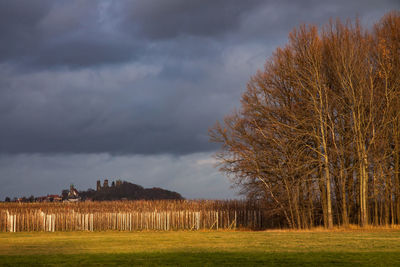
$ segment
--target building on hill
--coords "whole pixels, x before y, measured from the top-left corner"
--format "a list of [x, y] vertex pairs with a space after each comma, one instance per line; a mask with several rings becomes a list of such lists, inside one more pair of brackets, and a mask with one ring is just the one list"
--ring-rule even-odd
[[47, 197], [50, 201], [51, 202], [60, 202], [62, 201], [62, 197], [58, 195], [48, 195]]
[[80, 196], [82, 200], [106, 201], [119, 200], [153, 200], [170, 199], [174, 199], [179, 200], [184, 198], [178, 193], [160, 188], [143, 188], [142, 186], [125, 181], [119, 179], [115, 181], [111, 181], [111, 186], [109, 186], [109, 180], [105, 179], [102, 187], [99, 179], [96, 184], [96, 190], [89, 189], [86, 191], [81, 191]]
[[81, 200], [78, 190], [75, 188], [73, 184], [71, 184], [70, 187], [66, 201], [71, 202], [76, 202]]
[[62, 197], [58, 195], [56, 195], [52, 194], [54, 195], [50, 195], [38, 197], [37, 197], [33, 200], [36, 202], [60, 202], [62, 201]]
[[115, 181], [111, 181], [111, 186], [109, 186], [109, 180], [107, 179], [105, 179], [103, 183], [103, 186], [101, 186], [101, 180], [97, 180], [96, 187], [96, 191], [100, 191], [107, 188], [112, 188], [121, 186], [123, 182], [119, 179]]
[[78, 191], [74, 186], [72, 183], [70, 186], [70, 190], [68, 196], [70, 198], [77, 198], [79, 196], [79, 192]]

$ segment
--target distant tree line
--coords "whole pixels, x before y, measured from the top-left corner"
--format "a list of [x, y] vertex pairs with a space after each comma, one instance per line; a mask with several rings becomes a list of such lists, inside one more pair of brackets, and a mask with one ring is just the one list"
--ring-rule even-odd
[[79, 194], [83, 201], [87, 199], [98, 201], [103, 201], [122, 200], [120, 199], [129, 200], [158, 200], [165, 199], [176, 200], [180, 200], [184, 198], [178, 193], [160, 188], [143, 188], [142, 186], [124, 181], [122, 181], [117, 185], [113, 182], [111, 186], [103, 187], [98, 190], [89, 189], [86, 191], [81, 191]]
[[15, 196], [12, 200], [10, 197], [6, 196], [4, 202], [18, 202], [16, 201], [25, 202], [35, 202], [35, 198], [32, 194], [30, 197], [27, 197], [25, 196], [21, 198], [16, 198]]
[[[57, 195], [50, 195], [39, 197], [30, 196], [29, 198], [25, 197], [11, 199], [8, 197], [5, 198], [5, 202], [57, 202], [74, 199], [78, 201], [83, 201], [87, 200], [98, 201], [127, 200], [182, 200], [184, 199], [179, 193], [155, 187], [153, 188], [144, 188], [139, 185], [124, 181], [118, 180], [117, 183], [113, 182], [109, 187], [107, 183], [104, 187], [99, 187], [98, 190], [90, 189], [78, 192], [72, 184], [69, 190], [67, 189], [62, 190], [61, 196]], [[72, 193], [76, 192], [76, 194]]]
[[242, 193], [253, 199], [262, 199], [267, 207], [290, 228], [305, 228], [322, 224], [329, 228], [335, 225], [357, 224], [364, 226], [370, 224], [379, 225], [400, 224], [400, 12], [392, 12], [387, 14], [370, 29], [366, 29], [357, 21], [344, 23], [338, 20], [320, 28], [316, 26], [302, 26], [290, 32], [288, 45], [277, 49], [265, 65], [265, 69], [252, 77], [241, 100], [241, 109], [226, 117], [222, 123], [218, 123], [210, 130], [211, 140], [223, 144], [217, 156], [221, 164], [221, 170], [230, 175], [232, 182], [240, 188]]

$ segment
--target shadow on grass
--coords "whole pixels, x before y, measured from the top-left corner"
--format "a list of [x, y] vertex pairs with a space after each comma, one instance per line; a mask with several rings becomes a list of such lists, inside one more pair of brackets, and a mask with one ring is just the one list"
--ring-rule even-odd
[[110, 254], [88, 254], [58, 255], [29, 255], [7, 256], [0, 256], [0, 265], [3, 266], [106, 266], [258, 266], [266, 265], [271, 266], [329, 266], [333, 265], [348, 266], [400, 266], [400, 257], [398, 253], [394, 252], [345, 253], [316, 252], [308, 253], [240, 253], [217, 252], [213, 253], [207, 252], [173, 252], [171, 253], [132, 253]]

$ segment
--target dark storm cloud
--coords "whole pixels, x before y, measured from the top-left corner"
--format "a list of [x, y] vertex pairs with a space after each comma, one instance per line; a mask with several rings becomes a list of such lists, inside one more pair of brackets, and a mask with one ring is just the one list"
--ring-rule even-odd
[[139, 53], [143, 52], [144, 48], [140, 46], [130, 43], [124, 43], [124, 39], [120, 42], [113, 40], [102, 40], [100, 38], [97, 40], [69, 40], [62, 43], [49, 45], [40, 48], [36, 56], [28, 57], [26, 63], [38, 65], [38, 67], [67, 66], [73, 68], [78, 67], [99, 66], [97, 65], [108, 64], [123, 63], [137, 58]]
[[188, 35], [213, 37], [233, 31], [239, 26], [243, 17], [247, 15], [253, 10], [266, 1], [259, 0], [251, 0], [247, 1], [235, 0], [231, 1], [221, 0], [207, 0], [197, 1], [175, 0], [166, 1], [154, 0], [146, 1], [124, 1], [124, 7], [127, 12], [124, 21], [126, 29], [138, 32], [151, 39], [167, 39], [174, 38], [181, 35]]
[[[169, 153], [177, 154], [208, 150], [214, 147], [208, 143], [207, 132], [210, 121], [214, 121], [213, 113], [203, 111], [204, 107], [212, 103], [209, 94], [205, 94], [202, 88], [189, 83], [184, 87], [180, 81], [156, 81], [158, 74], [162, 75], [159, 67], [128, 65], [114, 70], [102, 69], [94, 71], [84, 70], [76, 70], [68, 72], [43, 71], [38, 73], [14, 76], [3, 74], [10, 78], [2, 80], [10, 87], [0, 93], [0, 101], [6, 99], [12, 105], [0, 115], [4, 131], [0, 131], [0, 148], [3, 153], [58, 153], [90, 153], [107, 152], [115, 154], [122, 153], [138, 153], [142, 154]], [[42, 88], [51, 83], [52, 87]]]
[[[157, 39], [172, 39], [180, 35], [215, 37], [235, 30], [243, 17], [262, 2], [261, 0], [241, 1], [233, 1], [227, 5], [225, 1], [184, 1], [180, 0], [168, 1], [91, 1], [87, 0], [77, 1], [55, 1], [5, 0], [0, 3], [0, 61], [13, 63], [25, 66], [50, 67], [64, 66], [71, 67], [86, 67], [127, 62], [154, 53], [153, 49], [157, 50], [158, 44], [153, 42], [148, 42], [146, 38]], [[196, 56], [199, 51], [193, 51], [192, 55]], [[177, 44], [173, 42], [172, 46], [176, 48]], [[166, 48], [172, 44], [165, 43]]]
[[0, 36], [1, 40], [0, 45], [0, 61], [10, 60], [14, 61], [19, 60], [21, 56], [33, 51], [37, 47], [40, 38], [36, 28], [41, 19], [47, 15], [51, 8], [51, 1], [3, 0], [5, 1], [0, 1]]
[[[207, 52], [207, 56], [212, 56], [220, 50], [210, 51], [206, 38], [218, 41], [219, 49], [240, 42], [262, 42], [276, 45], [276, 41], [285, 37], [290, 29], [299, 23], [324, 23], [330, 17], [353, 17], [357, 16], [377, 18], [386, 11], [400, 6], [397, 0], [367, 1], [317, 1], [313, 0], [293, 1], [271, 1], [253, 0], [247, 1], [227, 0], [188, 1], [184, 0], [112, 1], [103, 0], [95, 1], [86, 0], [56, 1], [5, 0], [0, 2], [0, 61], [16, 63], [24, 66], [53, 67], [61, 66], [72, 67], [85, 67], [145, 60], [147, 56], [159, 52], [159, 48], [164, 49], [172, 46], [177, 52], [184, 48], [193, 58]], [[199, 45], [193, 45], [190, 41], [204, 43], [202, 50]], [[196, 39], [185, 40], [191, 37], [200, 37]], [[190, 52], [192, 46], [197, 48]]]
[[188, 154], [196, 152], [216, 150], [216, 146], [208, 142], [207, 129], [238, 105], [240, 96], [250, 75], [263, 66], [265, 60], [276, 46], [284, 43], [290, 30], [300, 23], [325, 24], [330, 17], [359, 17], [367, 22], [378, 19], [387, 11], [400, 6], [398, 1], [284, 1], [221, 1], [152, 0], [146, 1], [97, 1], [87, 0], [55, 1], [8, 0], [0, 2], [0, 115], [0, 154], [29, 153], [71, 153], [152, 154]]
[[125, 62], [134, 59], [137, 54], [142, 52], [142, 47], [126, 36], [121, 36], [113, 28], [115, 14], [112, 8], [105, 5], [106, 1], [54, 1], [6, 0], [0, 2], [0, 61], [11, 63], [26, 67], [52, 67], [56, 66], [85, 67], [111, 63]]

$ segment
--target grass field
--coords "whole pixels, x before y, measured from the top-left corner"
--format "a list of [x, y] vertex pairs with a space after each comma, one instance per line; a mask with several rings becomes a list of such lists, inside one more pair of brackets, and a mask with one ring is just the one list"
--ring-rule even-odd
[[39, 265], [70, 266], [97, 266], [101, 265], [132, 266], [142, 265], [149, 266], [159, 265], [168, 266], [219, 266], [223, 265], [240, 266], [266, 265], [271, 266], [293, 265], [300, 266], [327, 266], [331, 265], [350, 266], [400, 266], [400, 230], [374, 230], [364, 231], [355, 231], [271, 231], [253, 232], [245, 231], [171, 232], [66, 232], [44, 233], [0, 233], [0, 266], [35, 266]]

